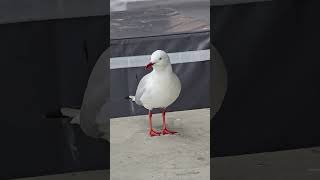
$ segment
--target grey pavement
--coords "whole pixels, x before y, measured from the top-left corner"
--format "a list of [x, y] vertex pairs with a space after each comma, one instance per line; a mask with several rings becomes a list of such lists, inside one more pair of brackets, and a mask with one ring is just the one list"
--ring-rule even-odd
[[[197, 110], [192, 110], [167, 113], [168, 129], [178, 131], [178, 135], [168, 135], [156, 137], [148, 137], [147, 132], [148, 122], [147, 115], [121, 118], [116, 118], [111, 120], [111, 172], [111, 180], [122, 180], [126, 179], [135, 180], [195, 180], [208, 180], [210, 175], [210, 109], [199, 109]], [[158, 130], [160, 130], [162, 122], [160, 113], [153, 115], [153, 126]]]
[[[137, 116], [111, 119], [111, 180], [122, 180], [126, 179], [135, 180], [142, 180], [146, 179], [151, 180], [209, 180], [210, 168], [212, 173], [211, 176], [213, 180], [320, 180], [320, 147], [309, 148], [272, 152], [223, 157], [211, 158], [211, 167], [209, 164], [209, 144], [210, 136], [209, 119], [210, 113], [207, 109], [185, 111], [167, 113], [168, 127], [179, 132], [179, 135], [169, 135], [157, 137], [148, 137], [147, 132], [148, 123], [147, 116]], [[101, 171], [93, 171], [62, 174], [20, 179], [21, 180], [55, 180], [66, 179], [71, 180], [75, 179], [80, 180], [104, 180], [108, 179], [109, 171], [103, 170]], [[154, 128], [160, 129], [161, 125], [161, 115], [156, 113], [153, 117]]]

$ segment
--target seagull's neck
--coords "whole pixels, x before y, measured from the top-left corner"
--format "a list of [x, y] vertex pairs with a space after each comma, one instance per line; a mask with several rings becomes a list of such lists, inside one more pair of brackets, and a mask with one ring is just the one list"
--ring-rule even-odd
[[169, 64], [165, 66], [160, 66], [154, 67], [153, 71], [156, 73], [171, 73], [172, 72], [172, 68], [171, 64]]

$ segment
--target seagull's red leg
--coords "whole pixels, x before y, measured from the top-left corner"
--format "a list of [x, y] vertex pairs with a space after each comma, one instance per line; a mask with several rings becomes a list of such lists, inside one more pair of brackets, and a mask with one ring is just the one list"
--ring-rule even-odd
[[170, 134], [174, 134], [178, 132], [173, 131], [169, 131], [166, 126], [165, 117], [165, 113], [166, 113], [165, 109], [163, 109], [162, 114], [163, 121], [162, 128], [162, 133], [163, 135]]
[[151, 137], [156, 136], [160, 136], [161, 133], [156, 131], [152, 128], [152, 113], [150, 109], [149, 111], [149, 134]]

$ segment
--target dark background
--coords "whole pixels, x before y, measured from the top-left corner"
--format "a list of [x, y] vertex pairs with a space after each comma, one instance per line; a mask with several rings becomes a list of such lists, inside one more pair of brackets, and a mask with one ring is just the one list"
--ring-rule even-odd
[[46, 175], [74, 171], [105, 169], [109, 168], [109, 144], [99, 139], [90, 138], [83, 133], [78, 125], [70, 125], [67, 118], [62, 118], [59, 112], [61, 107], [80, 107], [89, 76], [94, 65], [98, 58], [107, 47], [108, 43], [109, 28], [108, 23], [109, 16], [90, 17], [53, 20], [0, 24], [0, 55], [1, 109], [1, 119], [0, 164], [2, 168], [0, 172], [0, 179]]
[[222, 6], [211, 6], [211, 41], [220, 53], [224, 61], [228, 75], [228, 88], [223, 104], [220, 110], [212, 120], [211, 127], [211, 143], [214, 157], [291, 149], [316, 146], [320, 145], [319, 116], [318, 107], [320, 94], [319, 77], [319, 35], [318, 22], [316, 14], [317, 9], [315, 3], [296, 1], [274, 1], [270, 2], [264, 2]]

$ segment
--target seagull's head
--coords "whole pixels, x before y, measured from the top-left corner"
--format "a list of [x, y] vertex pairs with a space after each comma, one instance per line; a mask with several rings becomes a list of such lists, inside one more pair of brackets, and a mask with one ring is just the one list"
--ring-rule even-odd
[[161, 50], [156, 50], [156, 51], [152, 53], [150, 61], [145, 67], [145, 69], [148, 69], [152, 67], [155, 69], [163, 69], [167, 67], [169, 65], [171, 65], [170, 60], [170, 59], [167, 53]]

